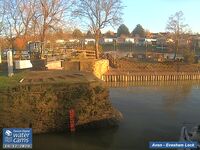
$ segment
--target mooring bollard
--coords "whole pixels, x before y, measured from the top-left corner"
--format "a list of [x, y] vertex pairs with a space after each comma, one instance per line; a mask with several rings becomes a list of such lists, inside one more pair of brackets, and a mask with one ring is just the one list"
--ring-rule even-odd
[[14, 75], [13, 70], [13, 59], [12, 52], [10, 49], [7, 53], [7, 57], [8, 71], [8, 76], [11, 77]]

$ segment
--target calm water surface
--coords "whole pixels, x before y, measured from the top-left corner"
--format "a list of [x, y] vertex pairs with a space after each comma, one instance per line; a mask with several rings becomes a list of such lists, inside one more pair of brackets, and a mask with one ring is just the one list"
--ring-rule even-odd
[[175, 82], [177, 83], [157, 84], [140, 85], [121, 88], [110, 88], [110, 99], [115, 107], [122, 112], [124, 118], [117, 128], [105, 129], [86, 131], [82, 131], [73, 135], [59, 134], [52, 134], [34, 135], [34, 149], [43, 150], [148, 150], [148, 141], [177, 141], [179, 138], [181, 127], [184, 125], [189, 126], [193, 126], [200, 123], [200, 84], [187, 82]]

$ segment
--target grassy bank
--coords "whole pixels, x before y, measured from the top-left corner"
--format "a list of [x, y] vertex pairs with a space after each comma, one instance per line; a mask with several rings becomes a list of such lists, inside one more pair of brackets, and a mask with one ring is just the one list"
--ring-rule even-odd
[[9, 77], [8, 78], [7, 73], [4, 72], [0, 72], [0, 90], [1, 90], [12, 87], [16, 86], [19, 82], [26, 74], [27, 73], [25, 70], [24, 72], [16, 73], [13, 77]]
[[[88, 74], [84, 74], [75, 72], [57, 71], [22, 71], [18, 72], [15, 72], [13, 77], [8, 77], [6, 72], [0, 72], [0, 90], [4, 90], [5, 89], [14, 87], [20, 84], [37, 84], [44, 83], [42, 84], [53, 83], [83, 83], [88, 82], [91, 80], [89, 79], [96, 80], [92, 75]], [[20, 83], [20, 81], [22, 78], [24, 82]]]
[[0, 128], [11, 127], [22, 127], [20, 128], [32, 127], [34, 133], [54, 132], [61, 131], [67, 131], [69, 126], [69, 109], [75, 109], [76, 115], [76, 125], [80, 126], [95, 122], [97, 121], [114, 119], [114, 120], [118, 121], [121, 117], [120, 113], [114, 108], [112, 106], [109, 100], [109, 94], [108, 89], [92, 76], [90, 75], [84, 75], [81, 73], [69, 73], [61, 71], [47, 71], [43, 72], [27, 72], [22, 75], [21, 72], [18, 76], [15, 81], [13, 77], [13, 83], [17, 83], [17, 79], [25, 78], [23, 82], [19, 84], [14, 84], [17, 86], [9, 86], [10, 81], [6, 81], [3, 87], [5, 87], [9, 90], [0, 90], [0, 120], [4, 120], [0, 122]]

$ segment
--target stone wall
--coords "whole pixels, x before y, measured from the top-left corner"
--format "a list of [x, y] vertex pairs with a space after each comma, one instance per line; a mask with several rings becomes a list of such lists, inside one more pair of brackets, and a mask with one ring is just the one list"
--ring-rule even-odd
[[80, 63], [80, 71], [89, 72], [93, 72], [94, 65], [97, 60], [92, 59], [90, 60], [81, 60]]
[[109, 60], [105, 59], [97, 60], [92, 59], [90, 60], [73, 61], [64, 61], [62, 64], [62, 68], [63, 66], [64, 70], [71, 71], [77, 71], [90, 72], [94, 74], [97, 78], [101, 79], [102, 75], [106, 73], [109, 69]]
[[46, 63], [48, 64], [46, 66], [48, 70], [61, 70], [62, 69], [61, 62], [63, 61], [51, 61]]
[[76, 61], [62, 61], [62, 66], [63, 70], [70, 71], [80, 71], [80, 62]]
[[103, 60], [99, 60], [95, 61], [93, 69], [93, 73], [97, 78], [102, 79], [102, 75], [106, 73], [107, 71], [108, 73], [109, 67], [109, 60], [105, 59], [101, 59]]

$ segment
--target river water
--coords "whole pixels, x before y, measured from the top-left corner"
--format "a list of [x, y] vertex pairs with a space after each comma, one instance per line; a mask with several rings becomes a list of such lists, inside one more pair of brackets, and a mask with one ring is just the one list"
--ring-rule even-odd
[[124, 118], [117, 128], [112, 128], [93, 130], [87, 130], [71, 135], [63, 134], [48, 134], [34, 135], [33, 142], [33, 149], [42, 150], [148, 150], [148, 141], [178, 141], [179, 139], [181, 127], [186, 126], [190, 127], [200, 123], [200, 84], [193, 82], [172, 82], [168, 83], [159, 83], [137, 84], [120, 87], [110, 87], [110, 98], [113, 105], [122, 112]]

